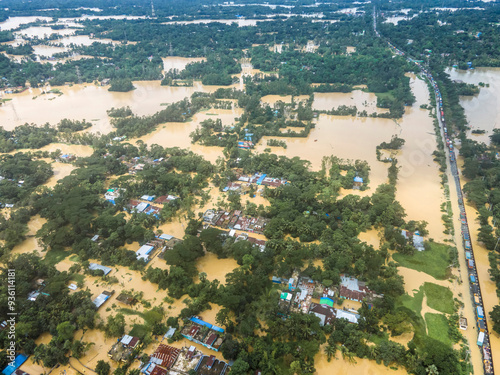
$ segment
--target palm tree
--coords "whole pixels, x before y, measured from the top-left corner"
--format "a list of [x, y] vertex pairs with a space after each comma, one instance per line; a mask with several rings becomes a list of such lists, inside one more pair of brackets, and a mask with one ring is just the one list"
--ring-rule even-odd
[[335, 355], [337, 350], [337, 346], [336, 345], [328, 344], [325, 348], [324, 350], [326, 355], [327, 355], [327, 361], [330, 362], [331, 360]]
[[43, 373], [45, 373], [45, 369], [44, 365], [43, 358], [45, 355], [45, 345], [43, 344], [41, 344], [35, 348], [33, 355], [33, 362], [37, 364], [42, 366], [43, 370]]

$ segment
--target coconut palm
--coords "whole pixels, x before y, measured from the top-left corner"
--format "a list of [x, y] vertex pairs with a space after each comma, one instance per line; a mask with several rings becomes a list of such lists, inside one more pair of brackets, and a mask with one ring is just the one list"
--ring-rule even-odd
[[324, 350], [326, 355], [327, 355], [327, 361], [330, 362], [331, 360], [335, 355], [337, 350], [337, 346], [336, 345], [328, 344], [325, 348]]

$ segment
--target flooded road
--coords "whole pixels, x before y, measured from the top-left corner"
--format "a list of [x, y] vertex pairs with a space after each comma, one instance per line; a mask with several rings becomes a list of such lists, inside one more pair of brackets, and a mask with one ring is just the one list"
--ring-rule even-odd
[[[477, 85], [481, 82], [489, 85], [489, 87], [480, 87], [480, 91], [478, 95], [472, 96], [460, 96], [460, 105], [464, 108], [467, 119], [471, 128], [467, 134], [468, 138], [489, 144], [489, 136], [494, 132], [492, 131], [500, 126], [500, 68], [477, 68], [473, 70], [466, 70], [450, 69], [446, 70], [452, 80], [460, 80], [466, 83], [471, 83]], [[485, 130], [486, 134], [472, 134], [471, 130]]]
[[[478, 232], [480, 227], [480, 223], [477, 219], [477, 212], [474, 207], [466, 203], [466, 199], [464, 199], [464, 204], [468, 221], [472, 247], [474, 251], [475, 266], [478, 274], [486, 320], [488, 325], [491, 350], [494, 367], [500, 368], [500, 335], [492, 330], [493, 324], [489, 315], [495, 305], [499, 305], [500, 301], [496, 293], [496, 285], [491, 279], [488, 271], [490, 267], [488, 257], [489, 252], [482, 243], [478, 241]], [[468, 181], [460, 172], [460, 179], [462, 186]], [[463, 165], [463, 158], [458, 158], [457, 163], [461, 171]]]

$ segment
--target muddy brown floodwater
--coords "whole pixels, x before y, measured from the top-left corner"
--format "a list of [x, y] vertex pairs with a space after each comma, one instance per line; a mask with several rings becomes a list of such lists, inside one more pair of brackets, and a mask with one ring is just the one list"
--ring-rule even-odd
[[[480, 91], [478, 95], [472, 96], [460, 96], [460, 105], [464, 108], [467, 119], [471, 128], [468, 132], [468, 138], [489, 144], [489, 136], [493, 133], [493, 129], [500, 127], [500, 68], [477, 68], [473, 70], [468, 70], [448, 69], [447, 72], [452, 80], [459, 80], [477, 85], [481, 82], [489, 85], [489, 87], [480, 87]], [[471, 130], [485, 130], [486, 134], [472, 134]]]
[[[106, 134], [113, 130], [106, 112], [112, 107], [116, 108], [130, 106], [134, 114], [141, 116], [154, 114], [162, 109], [162, 104], [167, 104], [179, 101], [191, 96], [195, 91], [212, 92], [216, 90], [221, 86], [204, 86], [199, 82], [195, 82], [193, 87], [175, 87], [161, 86], [159, 81], [141, 81], [133, 83], [136, 89], [130, 92], [123, 93], [115, 92], [109, 92], [107, 86], [103, 87], [95, 84], [79, 84], [70, 86], [54, 87], [64, 93], [61, 95], [54, 93], [43, 94], [43, 88], [30, 89], [20, 94], [7, 94], [1, 95], [7, 99], [11, 99], [0, 108], [0, 122], [6, 130], [11, 130], [16, 126], [28, 123], [40, 125], [47, 123], [55, 124], [64, 118], [80, 120], [85, 119], [93, 123], [91, 131]], [[58, 48], [56, 47], [39, 46], [50, 48]]]
[[[411, 108], [407, 108], [403, 119], [393, 120], [389, 119], [320, 115], [308, 138], [281, 138], [287, 142], [288, 149], [273, 148], [273, 152], [290, 157], [298, 156], [311, 162], [312, 169], [319, 170], [323, 156], [335, 155], [342, 158], [366, 160], [370, 166], [370, 189], [366, 191], [342, 190], [341, 194], [371, 195], [378, 185], [387, 182], [387, 164], [376, 160], [376, 146], [396, 134], [406, 140], [404, 147], [396, 154], [401, 168], [397, 188], [397, 198], [406, 210], [409, 219], [429, 221], [430, 236], [437, 240], [443, 240], [440, 205], [443, 200], [438, 167], [432, 159], [432, 152], [436, 148], [432, 122], [427, 111], [419, 108], [420, 104], [429, 103], [426, 83], [411, 74], [410, 79], [412, 89], [417, 101]], [[162, 104], [174, 102], [190, 96], [195, 91], [213, 92], [219, 86], [204, 86], [197, 82], [191, 88], [163, 87], [157, 82], [135, 82], [136, 90], [128, 93], [109, 93], [107, 88], [91, 84], [60, 87], [64, 95], [49, 94], [40, 96], [41, 90], [35, 89], [20, 94], [4, 96], [13, 99], [0, 109], [0, 122], [11, 127], [28, 122], [39, 124], [47, 122], [54, 124], [63, 118], [86, 119], [94, 124], [91, 131], [105, 133], [112, 131], [106, 111], [112, 107], [130, 106], [137, 115], [153, 114], [162, 108]], [[189, 135], [203, 120], [221, 118], [223, 125], [230, 125], [243, 113], [241, 109], [220, 110], [211, 109], [196, 114], [190, 122], [161, 124], [156, 131], [139, 139], [150, 145], [155, 143], [163, 146], [188, 148], [213, 162], [223, 153], [221, 148], [192, 145]], [[138, 272], [115, 266], [112, 273], [119, 283], [107, 286], [97, 278], [87, 277], [84, 288], [89, 288], [94, 297], [105, 289], [116, 289], [116, 294], [98, 312], [104, 319], [115, 309], [106, 310], [115, 303], [120, 290], [133, 288], [142, 291], [146, 299], [157, 305], [167, 296], [166, 291], [157, 290], [157, 286], [143, 280]], [[404, 369], [395, 371], [367, 360], [357, 359], [354, 365], [342, 359], [340, 354], [329, 364], [322, 351], [316, 358], [316, 368], [319, 375], [334, 374], [405, 374]], [[380, 110], [374, 107], [375, 97], [358, 89], [349, 94], [316, 94], [314, 105], [316, 109], [329, 109], [343, 105], [356, 105], [360, 111], [366, 108], [369, 113]], [[221, 283], [225, 283], [225, 275], [238, 266], [234, 260], [222, 260], [211, 254], [207, 254], [197, 262], [199, 271], [206, 273], [209, 280], [218, 279]], [[85, 334], [100, 347], [91, 350], [81, 361], [93, 368], [108, 344], [101, 333], [92, 331]], [[181, 218], [158, 227], [164, 232], [179, 238], [183, 237], [187, 218]], [[400, 269], [410, 290], [417, 289], [427, 279], [419, 273], [406, 269]], [[50, 151], [60, 148], [64, 153], [73, 153], [80, 156], [91, 154], [91, 148], [83, 146], [51, 145], [44, 148]], [[53, 162], [56, 175], [47, 183], [50, 187], [60, 178], [72, 172], [72, 167]], [[377, 231], [370, 231], [360, 235], [361, 239], [376, 247], [380, 245]], [[215, 206], [221, 195], [217, 189], [212, 189], [210, 203], [196, 209], [196, 213]], [[193, 59], [166, 58], [165, 67], [182, 67]], [[13, 251], [26, 252], [38, 248], [30, 237]], [[280, 100], [290, 103], [291, 97], [267, 96], [261, 101], [272, 104]], [[168, 310], [169, 316], [178, 313], [183, 306], [182, 299], [174, 302]], [[29, 223], [30, 233], [34, 233], [44, 222], [35, 216]], [[213, 323], [219, 307], [214, 306], [202, 315]], [[73, 262], [66, 258], [57, 265], [62, 270], [68, 269]], [[267, 147], [267, 136], [255, 147], [258, 153]], [[151, 264], [168, 269], [163, 260], [155, 258]], [[129, 327], [138, 317], [128, 315], [126, 322]], [[258, 204], [267, 204], [261, 196], [252, 200]], [[135, 251], [138, 243], [127, 247]], [[249, 65], [248, 74], [254, 73]], [[397, 338], [404, 342], [408, 338]], [[482, 282], [489, 282], [484, 276]], [[178, 342], [176, 346], [188, 343]], [[305, 96], [294, 100], [304, 100]]]

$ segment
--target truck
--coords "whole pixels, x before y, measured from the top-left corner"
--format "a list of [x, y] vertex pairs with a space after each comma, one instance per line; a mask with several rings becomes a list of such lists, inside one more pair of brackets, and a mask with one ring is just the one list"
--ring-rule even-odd
[[478, 325], [480, 333], [481, 332], [485, 332], [486, 328], [484, 320], [478, 320]]
[[469, 269], [473, 269], [474, 267], [474, 261], [471, 259], [469, 259], [468, 262], [468, 267]]
[[466, 240], [465, 243], [465, 249], [470, 250], [471, 248], [471, 244], [469, 240]]
[[471, 259], [471, 252], [469, 251], [465, 251], [465, 255], [467, 260]]
[[478, 336], [477, 344], [478, 346], [482, 346], [484, 341], [485, 334], [484, 332], [480, 332]]
[[470, 279], [471, 283], [475, 284], [476, 283], [476, 279], [474, 275], [470, 275]]
[[474, 301], [476, 305], [479, 305], [480, 303], [479, 295], [476, 293], [474, 293]]
[[478, 319], [479, 319], [483, 320], [484, 318], [484, 312], [482, 306], [477, 306], [476, 309], [476, 311]]

